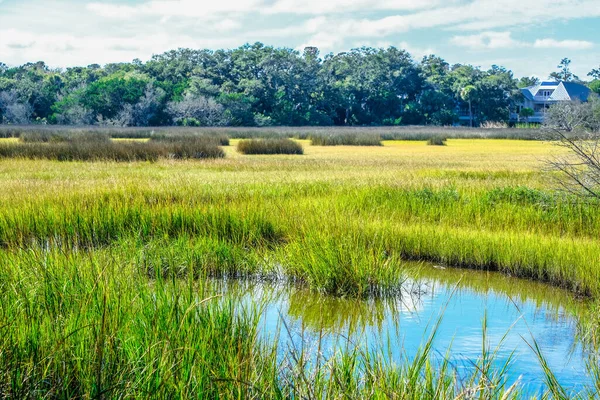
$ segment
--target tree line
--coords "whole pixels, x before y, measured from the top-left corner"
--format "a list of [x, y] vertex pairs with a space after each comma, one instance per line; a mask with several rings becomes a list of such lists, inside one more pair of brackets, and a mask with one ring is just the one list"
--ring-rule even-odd
[[[303, 52], [256, 43], [229, 50], [205, 50], [179, 49], [155, 55], [145, 63], [137, 59], [132, 62], [51, 70], [43, 61], [11, 68], [0, 62], [0, 122], [11, 124], [43, 123], [73, 125], [152, 126], [178, 125], [187, 126], [258, 126], [281, 125], [293, 126], [330, 125], [451, 125], [457, 123], [460, 115], [470, 115], [472, 123], [508, 121], [511, 109], [521, 96], [519, 89], [537, 83], [538, 79], [531, 77], [515, 78], [510, 70], [496, 65], [487, 70], [464, 64], [451, 65], [438, 56], [430, 55], [417, 62], [406, 51], [395, 48], [379, 49], [366, 47], [320, 57], [318, 48], [307, 47]], [[570, 60], [564, 58], [551, 79], [580, 81], [570, 70]], [[600, 93], [600, 68], [589, 73], [594, 80], [588, 84], [594, 90]]]

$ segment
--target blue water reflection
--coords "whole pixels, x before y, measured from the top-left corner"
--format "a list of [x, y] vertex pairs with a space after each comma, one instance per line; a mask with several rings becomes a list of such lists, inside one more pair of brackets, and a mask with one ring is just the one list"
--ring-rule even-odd
[[393, 299], [377, 300], [373, 299], [363, 300], [333, 298], [288, 285], [264, 283], [245, 283], [227, 284], [220, 289], [240, 297], [242, 302], [254, 302], [265, 305], [261, 325], [262, 334], [273, 340], [280, 339], [280, 351], [283, 355], [291, 348], [320, 349], [327, 358], [336, 350], [348, 345], [346, 337], [355, 345], [382, 350], [383, 355], [398, 363], [412, 358], [431, 333], [433, 326], [443, 313], [434, 343], [434, 356], [440, 363], [450, 349], [450, 362], [461, 375], [468, 376], [482, 353], [484, 317], [487, 322], [486, 334], [489, 351], [493, 351], [502, 343], [493, 363], [498, 369], [513, 357], [507, 377], [509, 387], [518, 379], [528, 395], [539, 394], [544, 385], [544, 375], [538, 359], [525, 341], [537, 340], [550, 367], [562, 385], [571, 390], [577, 391], [592, 380], [586, 375], [586, 353], [577, 338], [576, 315], [586, 309], [585, 304], [562, 291], [537, 283], [510, 278], [495, 274], [449, 270], [434, 270], [429, 266], [422, 266], [406, 283], [402, 296]]

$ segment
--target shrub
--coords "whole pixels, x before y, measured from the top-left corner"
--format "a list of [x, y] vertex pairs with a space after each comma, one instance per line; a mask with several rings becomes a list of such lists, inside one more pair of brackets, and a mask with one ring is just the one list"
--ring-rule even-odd
[[247, 154], [303, 154], [303, 148], [301, 144], [289, 139], [253, 139], [249, 140], [243, 140], [238, 143], [237, 149], [240, 153]]
[[316, 133], [311, 136], [311, 144], [315, 146], [338, 146], [342, 145], [351, 146], [381, 146], [381, 136], [377, 134], [367, 133], [351, 133], [339, 132], [341, 133], [333, 132], [326, 132], [322, 133]]
[[435, 136], [430, 138], [429, 138], [427, 142], [427, 145], [438, 146], [443, 146], [447, 145], [446, 140], [448, 140], [444, 137], [440, 136]]

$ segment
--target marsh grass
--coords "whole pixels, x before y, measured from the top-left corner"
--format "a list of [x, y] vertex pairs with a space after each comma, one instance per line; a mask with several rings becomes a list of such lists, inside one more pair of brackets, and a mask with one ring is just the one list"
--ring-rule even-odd
[[[419, 143], [398, 142], [370, 148], [311, 148], [304, 157], [229, 157], [214, 163], [173, 162], [141, 163], [61, 163], [43, 160], [0, 160], [0, 319], [0, 393], [0, 397], [108, 398], [112, 397], [203, 398], [330, 398], [449, 398], [519, 398], [519, 388], [502, 386], [503, 370], [492, 369], [493, 350], [485, 348], [472, 377], [457, 376], [450, 363], [438, 363], [427, 340], [418, 357], [395, 364], [379, 353], [352, 345], [319, 363], [307, 357], [308, 349], [283, 349], [256, 336], [261, 305], [242, 310], [236, 300], [214, 299], [202, 289], [205, 276], [225, 279], [276, 276], [308, 286], [313, 291], [348, 297], [393, 296], [404, 275], [401, 259], [431, 260], [443, 265], [492, 270], [552, 283], [600, 299], [600, 215], [597, 204], [553, 193], [537, 160], [550, 152], [541, 142], [455, 141], [442, 152]], [[69, 146], [71, 142], [10, 143], [1, 146]], [[150, 146], [170, 146], [170, 140], [149, 140]], [[597, 398], [597, 388], [589, 388], [581, 398]], [[299, 133], [290, 129], [271, 128], [268, 132]], [[600, 377], [597, 365], [590, 361], [590, 373]], [[591, 321], [588, 328], [593, 341], [596, 323]]]
[[39, 137], [35, 135], [21, 137], [21, 143], [0, 143], [0, 158], [45, 159], [63, 161], [156, 161], [161, 158], [188, 159], [221, 158], [225, 156], [216, 139], [190, 138], [181, 140], [137, 142], [125, 141], [112, 141], [108, 136], [91, 134], [77, 134], [73, 135]]
[[34, 206], [10, 213], [3, 213], [0, 219], [0, 245], [9, 248], [17, 248], [30, 245], [58, 246], [67, 248], [82, 247], [95, 248], [135, 236], [141, 240], [164, 237], [177, 237], [183, 235], [200, 235], [227, 239], [232, 242], [250, 245], [261, 245], [282, 240], [282, 234], [264, 214], [256, 213], [247, 216], [239, 213], [213, 208], [205, 209], [184, 207], [180, 205], [163, 206], [159, 204], [152, 206], [144, 202], [127, 203], [116, 199], [99, 200], [95, 202], [78, 202], [58, 204], [45, 204], [43, 211]]
[[301, 144], [290, 139], [250, 139], [248, 140], [241, 140], [237, 146], [237, 151], [243, 154], [251, 155], [254, 154], [284, 154], [301, 155], [305, 153]]
[[64, 130], [66, 131], [55, 130], [57, 131], [26, 131], [20, 134], [19, 138], [22, 143], [56, 143], [79, 142], [102, 143], [106, 143], [110, 142], [110, 137], [108, 133], [104, 132], [91, 132], [87, 133], [85, 132]]
[[434, 136], [445, 136], [451, 139], [508, 139], [531, 140], [543, 140], [539, 130], [539, 126], [520, 126], [516, 128], [491, 129], [456, 127], [419, 126], [377, 127], [225, 127], [221, 128], [211, 127], [133, 127], [123, 128], [119, 127], [31, 125], [24, 126], [0, 125], [0, 137], [19, 137], [24, 134], [44, 134], [86, 133], [104, 134], [114, 138], [124, 138], [147, 139], [155, 136], [168, 135], [177, 135], [227, 136], [233, 139], [282, 138], [310, 139], [314, 136], [331, 136], [336, 137], [340, 135], [357, 136], [367, 135], [378, 137], [382, 140], [396, 140], [425, 141]]
[[229, 138], [226, 134], [218, 133], [212, 134], [208, 132], [182, 132], [180, 133], [175, 131], [171, 132], [166, 131], [157, 133], [150, 136], [150, 140], [160, 142], [183, 143], [208, 142], [214, 142], [221, 146], [229, 146], [230, 142]]
[[[441, 357], [436, 354], [434, 344], [444, 312], [435, 320], [417, 353], [410, 357], [402, 353], [392, 356], [390, 342], [399, 338], [384, 337], [367, 347], [362, 340], [351, 340], [341, 335], [337, 342], [341, 344], [332, 354], [324, 354], [322, 342], [328, 337], [321, 333], [314, 344], [307, 346], [303, 330], [294, 330], [284, 319], [275, 338], [267, 341], [260, 333], [263, 304], [241, 304], [234, 297], [224, 298], [212, 294], [198, 281], [181, 276], [156, 274], [150, 282], [140, 260], [128, 247], [115, 246], [90, 252], [35, 248], [0, 251], [0, 305], [4, 323], [0, 328], [0, 395], [9, 398], [47, 397], [60, 398], [332, 398], [384, 398], [445, 399], [468, 398], [509, 399], [522, 397], [518, 383], [509, 387], [505, 380], [511, 362], [496, 363], [504, 338], [493, 350], [487, 343], [487, 322], [482, 323], [482, 353], [467, 374], [458, 372], [452, 364], [451, 348]], [[548, 384], [544, 397], [593, 398], [597, 393], [593, 387], [578, 395], [561, 386], [549, 369], [544, 369]], [[542, 351], [532, 343], [544, 366]]]
[[333, 131], [331, 132], [315, 133], [310, 135], [311, 143], [314, 146], [381, 146], [381, 136], [375, 133], [370, 133], [366, 132], [362, 133], [355, 133], [337, 132]]
[[173, 278], [180, 279], [191, 278], [196, 280], [207, 278], [251, 278], [267, 272], [259, 269], [259, 265], [262, 259], [260, 250], [256, 248], [250, 249], [238, 243], [232, 242], [230, 238], [213, 238], [209, 236], [204, 236], [193, 238], [182, 236], [171, 240], [161, 239], [148, 241], [142, 245], [126, 241], [119, 245], [131, 250], [131, 254], [136, 254], [136, 266], [151, 279], [164, 279]]
[[[34, 397], [79, 398], [148, 397], [161, 398], [184, 397], [244, 397], [276, 394], [276, 365], [269, 354], [272, 350], [258, 340], [257, 333], [259, 309], [235, 310], [233, 304], [208, 297], [201, 297], [195, 288], [184, 283], [156, 280], [152, 286], [130, 267], [105, 259], [101, 252], [90, 256], [41, 251], [17, 255], [28, 267], [19, 270], [15, 264], [10, 270], [2, 268], [2, 273], [10, 273], [15, 279], [3, 280], [3, 287], [17, 291], [0, 295], [4, 321], [14, 321], [1, 327], [3, 334], [0, 340], [0, 392], [3, 397], [21, 398]], [[30, 304], [25, 307], [18, 306], [24, 301]]]
[[447, 145], [447, 141], [446, 137], [439, 136], [435, 136], [430, 138], [427, 140], [427, 145], [436, 146], [445, 146]]
[[286, 246], [283, 263], [285, 273], [297, 282], [306, 283], [311, 289], [334, 296], [366, 297], [377, 296], [390, 296], [399, 292], [404, 279], [403, 264], [401, 260], [387, 253], [384, 247], [380, 247], [374, 242], [372, 247], [360, 242], [360, 238], [347, 235], [340, 237], [334, 237], [315, 230], [304, 232], [299, 236], [303, 239]]

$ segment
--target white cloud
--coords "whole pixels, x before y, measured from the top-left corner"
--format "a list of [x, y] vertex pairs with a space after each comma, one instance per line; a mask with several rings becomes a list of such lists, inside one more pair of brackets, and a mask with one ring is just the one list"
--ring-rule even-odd
[[574, 40], [566, 40], [544, 39], [539, 39], [534, 42], [533, 47], [537, 48], [548, 49], [556, 48], [574, 50], [585, 50], [590, 49], [594, 47], [594, 43], [588, 41]]
[[92, 3], [87, 5], [87, 9], [96, 14], [103, 17], [111, 18], [124, 19], [128, 19], [135, 16], [136, 12], [135, 8], [130, 6], [117, 5], [100, 3]]
[[525, 45], [524, 43], [517, 41], [512, 38], [511, 32], [483, 32], [479, 34], [463, 36], [455, 36], [450, 39], [450, 42], [456, 46], [465, 47], [478, 50], [485, 49], [499, 49], [521, 47]]
[[263, 0], [227, 0], [205, 1], [183, 0], [157, 0], [143, 3], [133, 6], [128, 6], [98, 2], [89, 3], [86, 8], [100, 16], [111, 18], [121, 18], [128, 19], [146, 16], [162, 17], [169, 16], [188, 18], [210, 19], [226, 13], [244, 13], [253, 12], [264, 6]]
[[337, 14], [368, 10], [386, 10], [390, 11], [405, 10], [420, 10], [446, 3], [442, 0], [422, 0], [418, 1], [412, 0], [305, 0], [301, 1], [295, 0], [277, 0], [271, 5], [264, 8], [262, 12], [269, 14], [287, 13], [300, 14], [314, 14], [318, 15], [325, 14]]
[[220, 48], [240, 45], [229, 38], [199, 39], [186, 35], [172, 35], [163, 33], [145, 34], [128, 37], [78, 36], [66, 34], [53, 34], [41, 35], [21, 30], [9, 29], [0, 31], [0, 58], [11, 60], [11, 64], [20, 64], [33, 61], [42, 60], [53, 66], [64, 66], [85, 65], [95, 63], [104, 64], [114, 62], [130, 61], [136, 58], [147, 59], [150, 55], [163, 52], [174, 48], [174, 43], [181, 47], [200, 48]]
[[343, 44], [344, 40], [339, 35], [323, 32], [314, 35], [306, 42], [298, 47], [297, 49], [300, 50], [306, 47], [311, 46], [317, 47], [323, 53], [327, 53], [335, 50], [340, 48]]
[[469, 2], [463, 0], [446, 2], [445, 6], [394, 15], [373, 19], [343, 18], [329, 21], [342, 34], [351, 34], [355, 36], [383, 36], [393, 33], [405, 32], [410, 30], [441, 27], [456, 30], [482, 30], [502, 27], [538, 25], [552, 21], [596, 17], [600, 17], [600, 8], [597, 0], [474, 0]]
[[536, 40], [532, 43], [516, 40], [512, 38], [512, 33], [507, 31], [499, 32], [488, 31], [473, 35], [455, 36], [450, 39], [451, 44], [461, 47], [465, 47], [474, 50], [513, 49], [521, 47], [525, 47], [543, 49], [558, 49], [581, 50], [591, 49], [595, 44], [589, 41], [573, 40], [558, 40], [549, 38]]
[[437, 50], [431, 47], [424, 48], [420, 47], [416, 47], [405, 41], [402, 41], [397, 47], [404, 50], [408, 51], [417, 61], [427, 55], [435, 54]]

